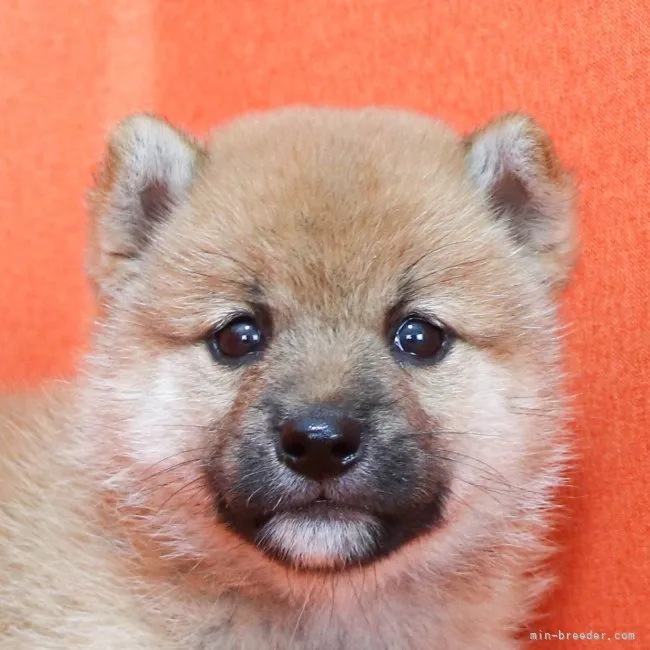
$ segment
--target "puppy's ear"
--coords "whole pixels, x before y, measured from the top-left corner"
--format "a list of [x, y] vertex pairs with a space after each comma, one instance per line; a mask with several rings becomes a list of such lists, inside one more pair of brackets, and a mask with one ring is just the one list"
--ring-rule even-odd
[[566, 282], [574, 264], [577, 251], [576, 230], [573, 213], [575, 189], [571, 178], [561, 165], [548, 135], [532, 118], [519, 114], [507, 114], [491, 122], [465, 139], [467, 165], [471, 176], [485, 196], [497, 219], [505, 220], [511, 235], [524, 253], [534, 257], [538, 261], [543, 281], [554, 289], [560, 289]]
[[173, 211], [186, 197], [204, 152], [202, 146], [191, 137], [159, 119], [148, 115], [134, 115], [123, 120], [110, 133], [103, 161], [94, 187], [89, 193], [89, 204], [92, 220], [90, 253], [88, 263], [88, 273], [95, 282], [101, 294], [110, 295], [124, 277], [134, 270], [141, 254]]

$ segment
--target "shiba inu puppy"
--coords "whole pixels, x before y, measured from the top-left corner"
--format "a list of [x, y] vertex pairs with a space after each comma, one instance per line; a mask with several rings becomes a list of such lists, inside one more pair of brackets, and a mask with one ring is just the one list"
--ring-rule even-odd
[[572, 185], [544, 131], [531, 118], [509, 113], [465, 138], [425, 116], [385, 109], [347, 110], [297, 108], [247, 116], [217, 130], [206, 144], [149, 115], [130, 116], [113, 131], [91, 200], [92, 228], [88, 272], [96, 286], [99, 310], [88, 356], [76, 382], [3, 402], [0, 429], [1, 514], [0, 648], [25, 649], [375, 650], [503, 650], [521, 647], [516, 636], [549, 581], [538, 569], [548, 553], [547, 537], [554, 494], [565, 470], [565, 420], [556, 301], [571, 272], [576, 250]]

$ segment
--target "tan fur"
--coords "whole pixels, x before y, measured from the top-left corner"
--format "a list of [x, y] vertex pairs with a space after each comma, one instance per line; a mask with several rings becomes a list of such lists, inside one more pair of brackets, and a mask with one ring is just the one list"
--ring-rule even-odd
[[[549, 581], [538, 569], [546, 557], [553, 491], [560, 484], [565, 461], [564, 420], [556, 298], [569, 273], [575, 248], [571, 214], [571, 186], [542, 130], [526, 118], [511, 115], [464, 140], [439, 123], [412, 114], [383, 110], [347, 111], [295, 109], [243, 118], [217, 132], [205, 146], [149, 117], [124, 122], [114, 134], [91, 203], [95, 229], [88, 271], [97, 283], [102, 307], [89, 357], [76, 383], [0, 401], [0, 649], [68, 649], [340, 650], [506, 650], [520, 647], [516, 637]], [[225, 486], [237, 476], [246, 429], [265, 428], [257, 401], [270, 393], [288, 407], [354, 398], [361, 376], [392, 397], [380, 420], [388, 437], [395, 429], [423, 432], [414, 445], [432, 477], [440, 466], [450, 473], [451, 491], [444, 524], [368, 566], [324, 573], [282, 566], [220, 524], [203, 473], [215, 461]], [[385, 326], [407, 270], [412, 288], [409, 308], [436, 316], [459, 333], [452, 352], [439, 364], [428, 368], [400, 367], [387, 352]], [[211, 359], [201, 339], [236, 311], [261, 297], [272, 308], [274, 340], [261, 363], [242, 369], [222, 368]], [[501, 171], [490, 162], [502, 151], [531, 196], [535, 214], [550, 217], [519, 238], [512, 235], [509, 213], [497, 218], [489, 191]], [[126, 200], [158, 174], [167, 182], [174, 203], [169, 218], [136, 244], [137, 209]], [[327, 529], [310, 542], [342, 550], [349, 541], [327, 538]], [[290, 526], [286, 544], [305, 554], [308, 544]], [[435, 454], [442, 465], [426, 465]], [[349, 538], [364, 544], [359, 531]]]

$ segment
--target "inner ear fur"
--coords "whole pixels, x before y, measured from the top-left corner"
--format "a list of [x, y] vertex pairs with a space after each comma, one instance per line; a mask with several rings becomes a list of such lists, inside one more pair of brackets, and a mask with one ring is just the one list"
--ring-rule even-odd
[[484, 194], [496, 219], [505, 221], [512, 238], [524, 252], [534, 257], [543, 275], [543, 280], [554, 288], [561, 288], [566, 282], [574, 265], [577, 253], [577, 236], [574, 216], [575, 186], [571, 176], [562, 165], [549, 136], [533, 118], [517, 113], [509, 113], [493, 120], [465, 138], [467, 168], [473, 181]]
[[142, 252], [173, 212], [186, 198], [205, 149], [196, 139], [159, 118], [144, 113], [125, 118], [109, 134], [105, 151], [94, 185], [88, 195], [89, 210], [91, 218], [91, 240], [87, 266], [88, 273], [102, 293], [111, 293], [127, 270], [133, 267]]

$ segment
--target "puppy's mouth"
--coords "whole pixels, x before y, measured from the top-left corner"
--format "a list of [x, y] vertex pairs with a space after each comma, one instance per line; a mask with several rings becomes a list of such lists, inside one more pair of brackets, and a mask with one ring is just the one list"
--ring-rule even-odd
[[442, 525], [446, 494], [441, 490], [431, 502], [404, 511], [399, 515], [385, 514], [339, 502], [321, 496], [308, 502], [266, 511], [250, 508], [232, 508], [223, 501], [218, 508], [220, 517], [229, 528], [254, 545], [268, 557], [286, 566], [305, 571], [339, 572], [351, 568], [367, 565], [389, 555], [408, 542]]

